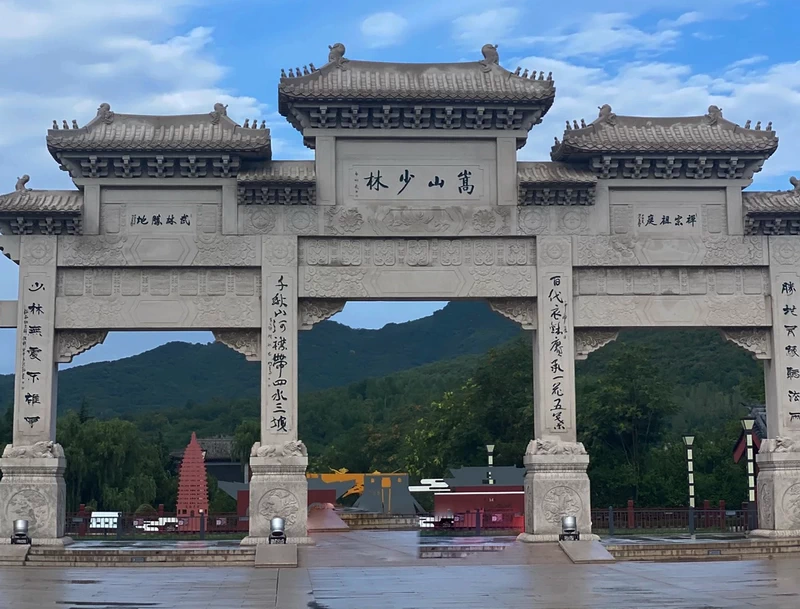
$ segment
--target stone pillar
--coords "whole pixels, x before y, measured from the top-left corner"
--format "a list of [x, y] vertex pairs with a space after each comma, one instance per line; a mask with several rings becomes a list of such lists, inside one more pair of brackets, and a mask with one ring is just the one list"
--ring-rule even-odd
[[260, 346], [261, 354], [261, 441], [253, 445], [250, 461], [252, 476], [250, 483], [249, 536], [241, 543], [248, 545], [267, 543], [272, 517], [282, 517], [285, 521], [286, 533], [291, 543], [310, 543], [307, 533], [307, 481], [305, 476], [308, 460], [305, 446], [298, 439], [297, 427], [298, 389], [297, 381], [298, 319], [298, 244], [296, 236], [264, 236], [262, 244], [262, 325]]
[[562, 237], [539, 237], [537, 241], [537, 328], [533, 338], [534, 386], [534, 438], [525, 453], [525, 532], [518, 537], [522, 541], [555, 541], [561, 529], [561, 518], [566, 515], [575, 516], [584, 539], [591, 535], [590, 488], [587, 470], [589, 458], [582, 444], [576, 442], [575, 385], [575, 341], [571, 239]]
[[72, 542], [64, 536], [66, 494], [63, 476], [66, 465], [63, 450], [55, 442], [57, 393], [57, 373], [54, 320], [55, 316], [57, 236], [24, 235], [21, 241], [20, 274], [18, 305], [13, 440], [6, 448], [0, 461], [3, 477], [0, 481], [0, 543], [9, 543], [14, 519], [29, 520], [29, 534], [34, 544], [63, 545]]
[[777, 537], [800, 536], [800, 244], [797, 236], [769, 236], [770, 262], [770, 294], [773, 326], [771, 330], [772, 358], [764, 361], [768, 438], [763, 441], [756, 459], [759, 467], [757, 490], [759, 529], [753, 532], [754, 536]]

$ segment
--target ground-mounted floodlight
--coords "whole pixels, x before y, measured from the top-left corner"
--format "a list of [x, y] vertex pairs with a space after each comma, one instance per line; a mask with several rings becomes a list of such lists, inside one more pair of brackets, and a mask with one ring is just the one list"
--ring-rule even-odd
[[577, 525], [577, 520], [575, 516], [567, 515], [562, 518], [561, 524], [562, 528], [561, 532], [559, 535], [559, 541], [564, 541], [568, 540], [577, 541], [580, 539]]
[[287, 540], [285, 532], [285, 522], [283, 518], [277, 517], [273, 517], [270, 522], [270, 532], [268, 540], [270, 544], [275, 543], [281, 543], [286, 544]]
[[30, 545], [31, 543], [31, 539], [28, 535], [29, 527], [29, 520], [19, 519], [13, 522], [13, 533], [11, 539], [11, 544]]

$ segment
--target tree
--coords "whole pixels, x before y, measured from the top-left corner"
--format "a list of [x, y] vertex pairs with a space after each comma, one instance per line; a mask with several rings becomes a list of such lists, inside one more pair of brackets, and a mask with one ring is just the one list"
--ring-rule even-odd
[[239, 459], [242, 464], [248, 464], [252, 448], [255, 442], [260, 441], [261, 432], [259, 419], [245, 419], [235, 428], [232, 451], [234, 456]]
[[[594, 480], [592, 487], [600, 504], [619, 503], [628, 497], [638, 500], [650, 451], [660, 446], [671, 415], [677, 410], [670, 388], [650, 359], [648, 351], [644, 347], [628, 346], [620, 350], [614, 359], [610, 361], [604, 374], [594, 381], [583, 384], [577, 410], [579, 435], [592, 457], [592, 476], [596, 473], [603, 483], [598, 487]], [[612, 466], [611, 461], [622, 461], [622, 466]]]

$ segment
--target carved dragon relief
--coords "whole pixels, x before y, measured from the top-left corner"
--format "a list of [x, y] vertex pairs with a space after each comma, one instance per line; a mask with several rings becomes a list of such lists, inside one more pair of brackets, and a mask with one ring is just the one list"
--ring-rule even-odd
[[328, 319], [343, 309], [347, 301], [343, 299], [299, 299], [298, 304], [298, 330], [310, 330], [315, 324]]
[[722, 328], [718, 330], [723, 338], [750, 352], [753, 358], [757, 360], [772, 359], [771, 343], [768, 328]]
[[252, 329], [253, 330], [213, 330], [212, 332], [216, 341], [222, 343], [235, 351], [244, 355], [248, 361], [260, 361], [260, 351], [261, 345], [260, 334], [260, 330]]
[[525, 330], [535, 330], [537, 327], [537, 315], [535, 299], [513, 298], [508, 298], [504, 299], [487, 299], [492, 310], [517, 323]]
[[589, 354], [618, 339], [619, 330], [613, 329], [577, 329], [575, 335], [575, 360], [583, 360], [587, 359]]
[[100, 330], [58, 330], [56, 336], [55, 362], [60, 363], [71, 363], [74, 356], [82, 354], [98, 344], [102, 344], [107, 336], [108, 332]]

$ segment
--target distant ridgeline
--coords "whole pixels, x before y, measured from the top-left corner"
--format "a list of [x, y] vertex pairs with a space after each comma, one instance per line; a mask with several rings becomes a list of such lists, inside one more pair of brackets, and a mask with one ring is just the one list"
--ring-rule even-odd
[[[523, 334], [516, 324], [493, 312], [484, 301], [460, 301], [451, 303], [431, 316], [400, 324], [390, 324], [379, 330], [354, 329], [328, 320], [300, 334], [300, 386], [303, 393], [350, 385], [354, 383], [468, 355], [479, 355]], [[229, 400], [257, 398], [259, 389], [259, 366], [221, 344], [200, 345], [173, 342], [145, 353], [113, 362], [94, 363], [66, 370], [59, 375], [59, 410], [78, 409], [85, 398], [94, 416], [128, 415], [145, 409], [181, 407], [188, 403], [203, 404], [215, 399]], [[577, 366], [579, 375], [598, 375], [621, 344], [633, 343], [651, 346], [654, 360], [676, 386], [690, 387], [704, 383], [726, 390], [736, 386], [744, 376], [758, 376], [758, 365], [746, 352], [723, 340], [715, 330], [638, 330], [621, 333], [618, 341], [595, 353]], [[1, 375], [0, 380], [0, 406], [10, 405], [13, 393], [13, 375]], [[474, 365], [474, 360], [466, 357], [460, 366]], [[462, 375], [453, 375], [454, 380], [471, 373], [466, 369]]]

